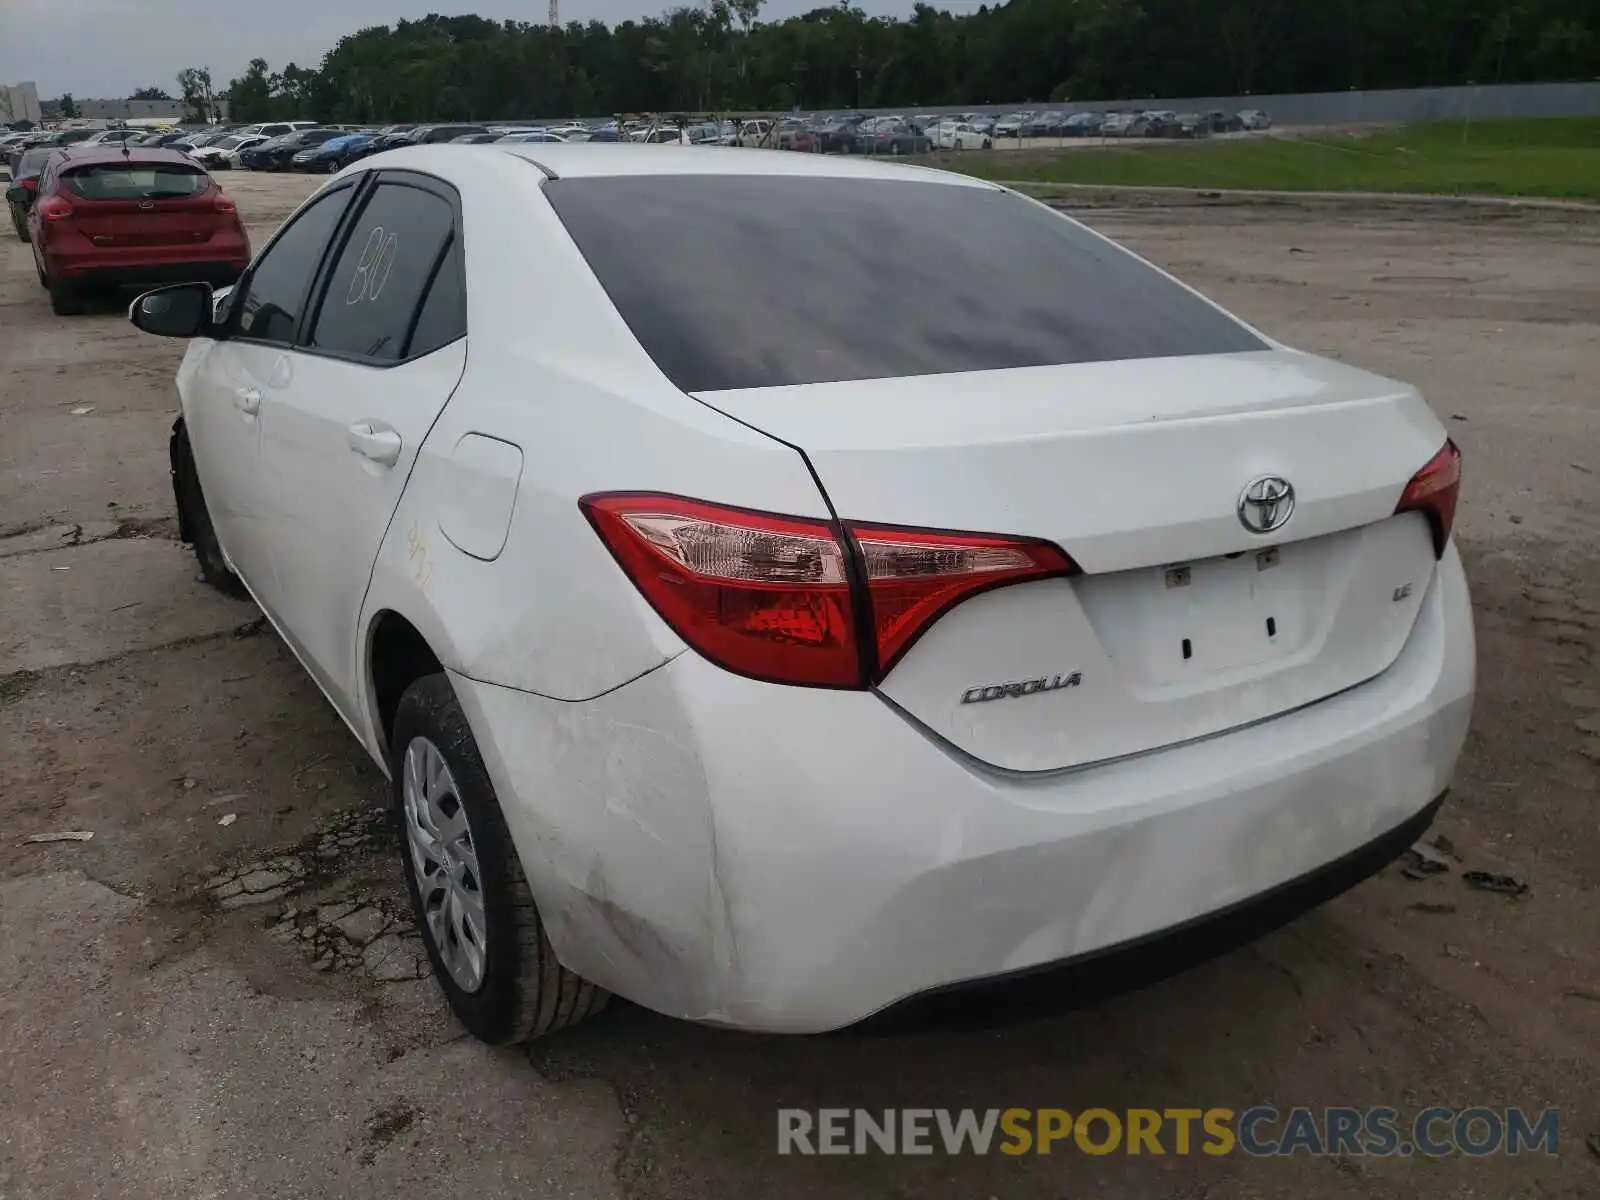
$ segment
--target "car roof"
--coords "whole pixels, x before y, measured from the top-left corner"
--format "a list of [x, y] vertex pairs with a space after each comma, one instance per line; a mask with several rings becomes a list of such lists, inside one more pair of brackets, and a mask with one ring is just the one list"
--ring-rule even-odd
[[520, 157], [560, 179], [632, 176], [795, 176], [910, 180], [980, 188], [994, 188], [988, 181], [922, 167], [873, 161], [867, 156], [837, 156], [734, 150], [729, 148], [680, 146], [667, 150], [645, 144], [625, 142], [603, 144], [551, 143], [493, 143], [470, 147], [419, 146], [396, 149], [363, 161], [366, 169], [415, 167], [447, 178], [466, 163], [465, 154], [494, 154]]
[[90, 147], [66, 147], [58, 148], [72, 165], [118, 162], [138, 163], [144, 165], [168, 163], [192, 166], [192, 160], [182, 152], [163, 147], [129, 147], [125, 154], [121, 146], [96, 146]]

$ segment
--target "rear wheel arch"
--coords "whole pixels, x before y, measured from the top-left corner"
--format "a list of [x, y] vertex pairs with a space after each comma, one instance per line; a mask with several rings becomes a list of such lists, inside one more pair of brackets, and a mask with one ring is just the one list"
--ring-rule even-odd
[[376, 614], [369, 625], [366, 653], [366, 678], [371, 712], [378, 743], [385, 748], [389, 744], [399, 703], [407, 688], [416, 680], [445, 670], [439, 655], [418, 628], [402, 614], [392, 609], [385, 609]]
[[[409, 682], [398, 701], [389, 736], [392, 808], [400, 839], [400, 855], [415, 918], [437, 980], [457, 1018], [479, 1039], [507, 1045], [552, 1033], [604, 1009], [610, 993], [562, 966], [549, 939], [531, 885], [460, 700], [444, 674], [434, 673]], [[480, 951], [477, 961], [456, 951], [473, 945]], [[412, 754], [421, 754], [422, 766], [412, 769]], [[444, 778], [426, 764], [431, 756]], [[479, 902], [475, 920], [470, 900]]]

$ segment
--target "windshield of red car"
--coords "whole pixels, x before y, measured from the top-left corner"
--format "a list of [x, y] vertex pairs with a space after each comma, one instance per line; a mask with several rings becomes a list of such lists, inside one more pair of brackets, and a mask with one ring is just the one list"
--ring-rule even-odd
[[179, 163], [107, 162], [88, 164], [63, 173], [63, 185], [80, 197], [89, 200], [114, 200], [170, 198], [197, 195], [211, 185], [206, 171]]

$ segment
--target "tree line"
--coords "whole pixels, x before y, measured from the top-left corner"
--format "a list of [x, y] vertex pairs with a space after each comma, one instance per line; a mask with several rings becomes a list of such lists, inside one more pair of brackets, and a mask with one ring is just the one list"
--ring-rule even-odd
[[[433, 16], [360, 30], [341, 39], [314, 68], [288, 64], [276, 72], [260, 57], [226, 88], [232, 120], [305, 119], [368, 123], [421, 119], [460, 120], [634, 112], [787, 110], [1104, 100], [1600, 78], [1600, 5], [1594, 0], [1011, 0], [959, 16], [918, 3], [906, 19], [870, 18], [846, 1], [782, 21], [761, 22], [762, 0], [710, 0], [639, 21], [571, 23], [563, 28], [469, 16]], [[186, 101], [210, 99], [210, 71], [190, 67], [179, 78]]]

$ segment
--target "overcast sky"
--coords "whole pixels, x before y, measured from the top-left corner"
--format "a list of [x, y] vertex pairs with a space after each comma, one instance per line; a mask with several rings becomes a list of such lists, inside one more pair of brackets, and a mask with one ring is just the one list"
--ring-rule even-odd
[[[208, 65], [219, 88], [241, 73], [251, 57], [265, 57], [275, 70], [290, 61], [313, 67], [341, 36], [365, 27], [438, 12], [475, 12], [488, 18], [544, 21], [549, 0], [294, 0], [0, 0], [0, 83], [37, 82], [41, 99], [53, 99], [68, 91], [78, 98], [119, 98], [142, 86], [158, 86], [177, 95], [175, 73], [189, 65]], [[562, 21], [600, 19], [608, 24], [658, 13], [676, 5], [667, 0], [561, 0]], [[768, 0], [762, 18], [775, 19], [817, 8], [828, 0]], [[855, 0], [870, 15], [909, 13], [913, 0]], [[965, 12], [976, 6], [966, 0], [948, 0], [939, 6]]]

